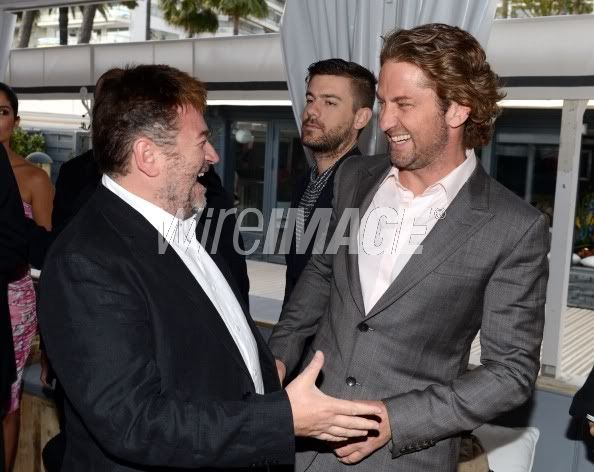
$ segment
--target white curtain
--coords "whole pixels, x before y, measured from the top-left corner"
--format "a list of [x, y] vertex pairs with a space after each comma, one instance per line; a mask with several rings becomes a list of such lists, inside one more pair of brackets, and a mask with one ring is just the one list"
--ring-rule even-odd
[[12, 45], [13, 41], [14, 29], [16, 18], [14, 14], [3, 12], [5, 11], [0, 10], [0, 81], [5, 82], [5, 80], [9, 58], [10, 49]]
[[[310, 64], [319, 60], [336, 57], [356, 62], [372, 70], [377, 76], [379, 72], [379, 55], [382, 44], [381, 35], [397, 28], [410, 28], [421, 24], [439, 22], [458, 26], [471, 33], [486, 47], [496, 9], [497, 0], [287, 0], [281, 28], [282, 47], [290, 96], [293, 104], [293, 110], [298, 126], [304, 104], [306, 71]], [[362, 152], [371, 154], [385, 150], [385, 141], [377, 125], [377, 112], [359, 142]]]

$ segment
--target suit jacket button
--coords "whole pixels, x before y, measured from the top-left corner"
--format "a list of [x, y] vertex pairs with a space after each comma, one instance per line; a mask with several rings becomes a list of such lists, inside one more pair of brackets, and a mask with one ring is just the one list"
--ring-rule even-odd
[[346, 378], [346, 384], [350, 387], [352, 387], [356, 385], [357, 383], [356, 379], [353, 377], [350, 376]]
[[358, 326], [359, 331], [363, 332], [367, 332], [370, 329], [368, 324], [367, 323], [363, 323]]

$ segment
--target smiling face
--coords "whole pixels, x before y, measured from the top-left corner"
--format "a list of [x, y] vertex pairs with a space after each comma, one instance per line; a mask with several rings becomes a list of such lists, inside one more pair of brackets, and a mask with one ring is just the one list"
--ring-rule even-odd
[[15, 115], [14, 111], [10, 102], [5, 93], [0, 92], [0, 143], [4, 145], [7, 150], [11, 136], [15, 127], [18, 126], [19, 120]]
[[329, 75], [316, 75], [309, 81], [306, 94], [306, 104], [302, 116], [302, 143], [316, 153], [333, 153], [343, 146], [350, 146], [357, 138], [358, 130], [355, 126], [355, 113], [353, 101], [353, 93], [350, 79], [345, 77]]
[[446, 147], [449, 141], [448, 128], [444, 112], [439, 105], [436, 93], [427, 85], [428, 81], [421, 68], [409, 63], [388, 61], [381, 67], [377, 94], [380, 111], [380, 126], [388, 138], [392, 165], [401, 170], [412, 171], [425, 168], [445, 158]]
[[208, 140], [209, 134], [208, 128], [202, 115], [192, 107], [184, 107], [179, 113], [179, 130], [174, 148], [162, 151], [165, 161], [163, 182], [157, 196], [163, 203], [166, 210], [173, 214], [177, 214], [181, 209], [184, 218], [190, 217], [193, 212], [206, 207], [205, 188], [197, 182], [197, 177], [202, 174], [219, 161], [219, 157], [214, 148]]

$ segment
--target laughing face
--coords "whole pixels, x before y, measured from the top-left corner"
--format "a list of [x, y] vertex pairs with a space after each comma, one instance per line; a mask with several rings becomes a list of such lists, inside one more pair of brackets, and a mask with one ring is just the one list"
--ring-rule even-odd
[[203, 174], [213, 165], [219, 161], [219, 157], [214, 148], [208, 139], [208, 128], [202, 115], [192, 107], [186, 107], [180, 113], [180, 127], [174, 149], [166, 151], [167, 161], [164, 183], [159, 193], [159, 199], [164, 202], [167, 209], [174, 215], [181, 210], [185, 219], [194, 212], [206, 206], [205, 189], [197, 180], [198, 176]]
[[377, 96], [380, 107], [380, 126], [388, 138], [392, 165], [401, 170], [412, 171], [429, 167], [443, 157], [448, 141], [448, 128], [443, 110], [439, 107], [437, 94], [427, 85], [428, 81], [421, 68], [409, 63], [387, 61], [380, 70]]

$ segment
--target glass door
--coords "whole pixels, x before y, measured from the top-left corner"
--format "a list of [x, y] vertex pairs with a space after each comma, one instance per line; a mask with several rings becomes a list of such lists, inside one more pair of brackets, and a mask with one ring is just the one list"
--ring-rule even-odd
[[268, 122], [262, 121], [236, 120], [231, 122], [229, 154], [234, 165], [233, 184], [233, 190], [237, 211], [238, 220], [244, 230], [242, 234], [246, 250], [252, 247], [255, 242], [261, 240], [265, 230], [262, 215], [265, 210], [265, 191], [267, 152], [269, 139]]
[[227, 159], [225, 166], [232, 174], [226, 174], [228, 187], [233, 189], [237, 212], [238, 220], [241, 225], [245, 248], [248, 252], [247, 257], [277, 263], [284, 263], [285, 259], [280, 247], [283, 235], [283, 228], [290, 204], [295, 183], [305, 173], [308, 166], [297, 127], [292, 120], [261, 120], [237, 119], [230, 122]]
[[[293, 121], [283, 120], [274, 123], [273, 130], [274, 137], [273, 142], [273, 153], [272, 172], [269, 190], [269, 213], [267, 233], [269, 241], [274, 241], [274, 251], [268, 251], [266, 259], [271, 262], [285, 263], [284, 254], [281, 249], [281, 242], [283, 238], [283, 230], [293, 194], [295, 184], [305, 173], [308, 166], [305, 154], [302, 146], [298, 129]], [[272, 243], [266, 246], [271, 247]]]

